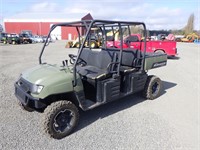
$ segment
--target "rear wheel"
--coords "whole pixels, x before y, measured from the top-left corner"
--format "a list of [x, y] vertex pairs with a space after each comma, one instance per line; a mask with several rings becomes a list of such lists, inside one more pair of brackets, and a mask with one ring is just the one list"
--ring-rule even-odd
[[162, 50], [156, 50], [155, 53], [162, 54], [166, 53]]
[[155, 76], [148, 76], [145, 86], [143, 93], [143, 96], [147, 99], [153, 100], [154, 99], [160, 96], [161, 91], [162, 83], [160, 79], [161, 78], [159, 78]]
[[60, 139], [65, 137], [71, 133], [77, 125], [79, 120], [79, 113], [77, 108], [74, 104], [69, 101], [57, 101], [59, 102], [55, 102], [50, 105], [45, 109], [44, 128], [45, 132], [50, 135], [50, 137], [57, 139]]
[[27, 43], [32, 44], [33, 43], [32, 40], [28, 40], [30, 41]]

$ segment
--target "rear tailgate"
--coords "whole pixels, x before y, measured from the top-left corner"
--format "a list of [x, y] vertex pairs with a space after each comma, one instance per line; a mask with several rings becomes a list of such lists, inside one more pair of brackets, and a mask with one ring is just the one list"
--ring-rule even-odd
[[144, 70], [147, 70], [160, 67], [165, 66], [166, 66], [167, 62], [167, 54], [151, 53], [146, 53], [144, 66]]

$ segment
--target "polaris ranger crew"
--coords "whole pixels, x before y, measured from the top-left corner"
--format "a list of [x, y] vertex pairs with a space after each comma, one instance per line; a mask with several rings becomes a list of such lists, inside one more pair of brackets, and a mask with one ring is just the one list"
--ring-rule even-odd
[[[46, 40], [39, 56], [39, 63], [38, 65], [23, 72], [15, 83], [15, 94], [19, 101], [20, 106], [25, 110], [30, 111], [34, 110], [39, 112], [44, 113], [43, 123], [45, 132], [49, 134], [51, 138], [60, 139], [70, 134], [74, 130], [78, 123], [79, 119], [79, 109], [86, 111], [107, 103], [114, 101], [137, 92], [141, 92], [146, 99], [155, 99], [160, 95], [162, 82], [157, 76], [148, 76], [147, 70], [167, 65], [167, 54], [151, 53], [146, 53], [146, 25], [142, 22], [133, 22], [101, 20], [90, 20], [86, 21], [80, 21], [54, 24], [51, 28], [48, 37], [50, 37], [51, 33], [58, 27], [65, 31], [69, 28], [74, 28], [77, 32], [77, 34], [80, 38], [84, 32], [86, 37], [85, 39], [78, 49], [77, 54], [70, 54], [59, 64], [53, 64], [43, 61], [43, 55], [45, 51], [52, 43], [48, 43], [48, 40]], [[144, 37], [144, 51], [136, 49], [123, 48], [123, 39], [125, 36], [133, 34], [133, 28], [142, 33]], [[102, 47], [98, 49], [94, 49], [90, 47], [86, 48], [84, 47], [86, 40], [93, 32], [93, 28], [98, 28], [98, 32], [102, 35]], [[106, 47], [107, 33], [113, 29], [118, 29], [120, 34], [120, 39], [121, 43], [120, 48]], [[58, 52], [60, 48], [54, 47]], [[79, 37], [79, 43], [81, 41]]]

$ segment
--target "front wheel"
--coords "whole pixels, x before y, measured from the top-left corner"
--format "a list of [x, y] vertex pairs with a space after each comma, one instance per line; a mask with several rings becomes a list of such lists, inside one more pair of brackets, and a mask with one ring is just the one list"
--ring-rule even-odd
[[12, 41], [12, 44], [15, 45], [16, 43], [16, 41]]
[[79, 113], [77, 108], [72, 102], [68, 101], [59, 101], [53, 103], [46, 108], [44, 114], [45, 114], [44, 121], [44, 129], [46, 133], [50, 135], [50, 137], [57, 139], [60, 139], [65, 137], [71, 133], [77, 125], [79, 120]]
[[79, 42], [78, 44], [77, 42], [75, 45], [76, 48], [79, 48], [80, 46]]
[[90, 47], [92, 48], [96, 48], [97, 46], [96, 41], [90, 41]]
[[161, 91], [162, 83], [160, 79], [161, 78], [159, 78], [155, 76], [148, 76], [145, 86], [145, 87], [143, 91], [143, 96], [147, 99], [153, 100], [154, 99], [160, 96]]

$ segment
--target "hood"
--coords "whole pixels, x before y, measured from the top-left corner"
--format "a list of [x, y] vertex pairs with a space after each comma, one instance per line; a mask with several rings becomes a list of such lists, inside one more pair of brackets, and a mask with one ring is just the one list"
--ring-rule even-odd
[[40, 65], [39, 65], [30, 69], [29, 69], [22, 73], [22, 78], [23, 78], [28, 81], [34, 84], [36, 84], [40, 85], [41, 84], [45, 84], [45, 82], [53, 82], [53, 80], [57, 80], [59, 78], [66, 78], [66, 73], [69, 72], [70, 72], [68, 68], [59, 67], [58, 65], [42, 64]]

